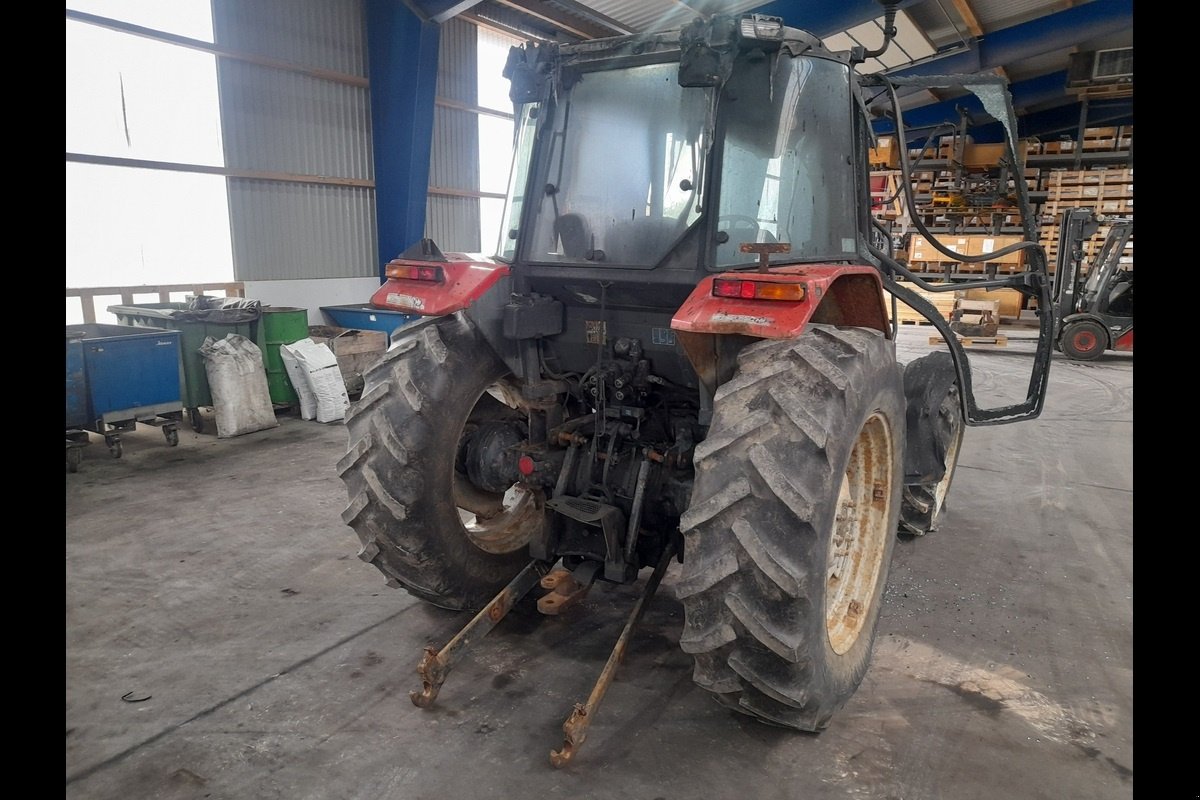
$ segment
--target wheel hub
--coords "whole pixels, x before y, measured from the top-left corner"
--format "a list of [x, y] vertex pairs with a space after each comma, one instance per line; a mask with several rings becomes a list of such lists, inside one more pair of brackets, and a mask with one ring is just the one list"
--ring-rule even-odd
[[485, 492], [502, 493], [522, 478], [518, 468], [519, 453], [516, 448], [527, 438], [518, 423], [510, 421], [490, 421], [482, 424], [467, 437], [463, 459], [467, 474], [472, 484]]

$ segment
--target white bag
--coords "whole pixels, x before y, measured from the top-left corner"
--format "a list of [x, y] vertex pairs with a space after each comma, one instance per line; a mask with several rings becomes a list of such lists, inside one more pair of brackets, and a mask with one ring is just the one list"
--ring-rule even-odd
[[[307, 371], [301, 366], [293, 349], [294, 345], [282, 344], [280, 348], [280, 355], [291, 383], [299, 398], [302, 420], [313, 420], [316, 416], [317, 401], [307, 378]], [[311, 338], [302, 341], [312, 342]]]
[[261, 352], [251, 340], [237, 334], [228, 334], [223, 340], [207, 337], [199, 350], [205, 361], [205, 367], [213, 398], [218, 438], [227, 438], [278, 426], [271, 400]]
[[333, 422], [344, 419], [346, 411], [349, 406], [349, 400], [344, 381], [336, 357], [327, 345], [313, 342], [311, 338], [306, 338], [287, 346], [297, 361], [308, 387], [316, 401], [316, 421], [323, 423]]

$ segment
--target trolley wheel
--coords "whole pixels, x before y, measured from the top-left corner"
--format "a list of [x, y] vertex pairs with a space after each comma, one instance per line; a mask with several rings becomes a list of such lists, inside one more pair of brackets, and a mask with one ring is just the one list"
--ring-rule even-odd
[[112, 438], [106, 438], [106, 444], [107, 444], [111, 455], [115, 458], [121, 458], [123, 450], [121, 439], [114, 437]]
[[179, 439], [178, 429], [172, 427], [170, 428], [164, 428], [163, 431], [164, 436], [169, 446], [174, 447], [178, 445]]
[[204, 421], [200, 413], [199, 408], [191, 408], [189, 411], [189, 417], [191, 426], [196, 433], [202, 433], [204, 430]]
[[67, 449], [66, 458], [67, 468], [70, 473], [77, 473], [82, 458], [81, 448], [75, 447]]

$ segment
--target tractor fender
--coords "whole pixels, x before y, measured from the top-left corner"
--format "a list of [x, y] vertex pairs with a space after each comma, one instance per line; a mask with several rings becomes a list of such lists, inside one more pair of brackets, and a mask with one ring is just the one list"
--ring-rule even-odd
[[[733, 334], [762, 339], [788, 339], [798, 337], [810, 322], [844, 326], [868, 327], [882, 331], [887, 338], [892, 338], [881, 280], [877, 271], [868, 265], [797, 265], [773, 268], [765, 272], [727, 272], [704, 278], [674, 315], [671, 328], [680, 332], [708, 334]], [[750, 292], [758, 285], [784, 284], [804, 287], [800, 299], [779, 300], [740, 296], [718, 296], [713, 290], [717, 282], [737, 281], [751, 285]]]
[[[718, 387], [734, 374], [737, 352], [754, 339], [791, 339], [799, 336], [810, 322], [877, 329], [890, 339], [891, 334], [881, 281], [878, 272], [868, 265], [797, 265], [773, 268], [766, 272], [731, 272], [705, 277], [674, 315], [671, 326], [710, 399]], [[717, 281], [741, 281], [753, 284], [782, 284], [803, 286], [803, 295], [797, 300], [781, 300], [718, 296], [713, 292]]]
[[[502, 284], [510, 274], [509, 266], [480, 256], [473, 257], [462, 253], [446, 253], [446, 260], [431, 261], [399, 258], [386, 264], [387, 281], [371, 296], [370, 305], [377, 308], [394, 310], [425, 316], [442, 316], [466, 309]], [[436, 279], [422, 280], [395, 276], [407, 272], [406, 268], [434, 268]]]

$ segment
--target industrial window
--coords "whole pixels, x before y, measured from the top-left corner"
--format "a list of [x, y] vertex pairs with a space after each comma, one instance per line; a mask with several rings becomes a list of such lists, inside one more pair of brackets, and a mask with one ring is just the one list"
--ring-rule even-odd
[[[508, 95], [509, 81], [503, 77], [502, 72], [510, 47], [523, 43], [519, 39], [481, 27], [478, 31], [478, 74], [477, 93], [479, 106], [509, 114], [509, 118], [479, 114], [479, 136], [480, 192], [504, 194], [507, 190], [511, 165], [514, 130], [511, 114], [513, 107]], [[482, 252], [493, 253], [498, 241], [503, 220], [504, 200], [496, 197], [480, 197], [480, 239]]]
[[[205, 42], [214, 40], [209, 0], [69, 0], [66, 27], [66, 286], [71, 287], [123, 286], [232, 281], [234, 276], [225, 177], [178, 170], [183, 166], [224, 167], [214, 55], [123, 30], [114, 30], [110, 20]], [[67, 299], [67, 323], [83, 321], [80, 304]], [[98, 298], [96, 320], [115, 321], [106, 311], [106, 298]]]

